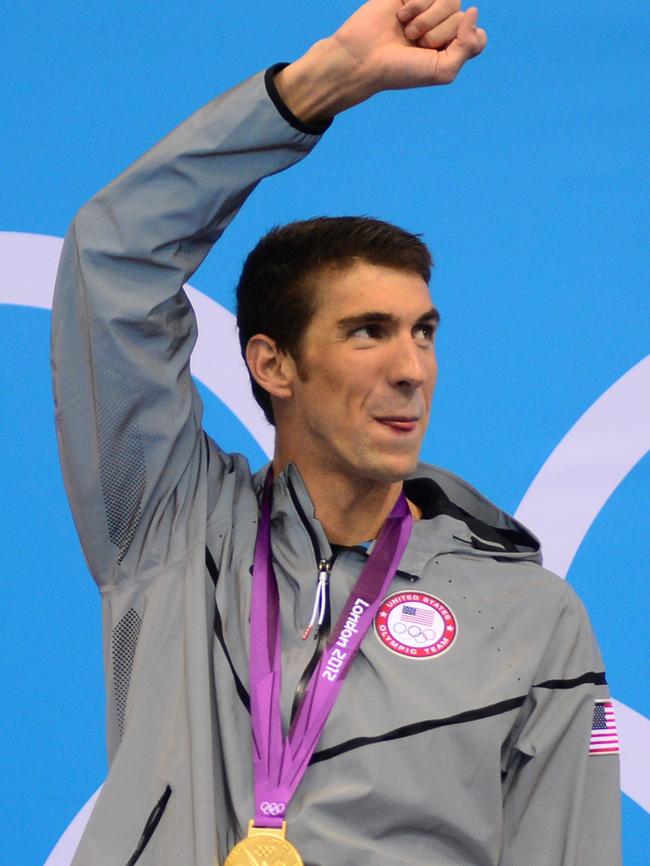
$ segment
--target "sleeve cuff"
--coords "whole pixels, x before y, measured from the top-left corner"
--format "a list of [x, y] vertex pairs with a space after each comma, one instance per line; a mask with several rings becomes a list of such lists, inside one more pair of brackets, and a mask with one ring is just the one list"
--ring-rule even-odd
[[310, 123], [303, 121], [294, 115], [286, 105], [280, 96], [274, 80], [276, 74], [289, 65], [287, 62], [281, 62], [273, 65], [266, 70], [264, 79], [267, 92], [279, 113], [290, 125], [300, 132], [312, 135], [320, 136], [330, 127], [332, 120], [325, 121], [320, 123]]

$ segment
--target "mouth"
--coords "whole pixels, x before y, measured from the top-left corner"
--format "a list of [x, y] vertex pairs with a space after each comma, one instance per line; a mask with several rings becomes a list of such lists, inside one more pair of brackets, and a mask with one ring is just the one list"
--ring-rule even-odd
[[417, 417], [397, 416], [385, 416], [374, 419], [384, 426], [398, 433], [409, 433], [415, 430], [419, 419]]

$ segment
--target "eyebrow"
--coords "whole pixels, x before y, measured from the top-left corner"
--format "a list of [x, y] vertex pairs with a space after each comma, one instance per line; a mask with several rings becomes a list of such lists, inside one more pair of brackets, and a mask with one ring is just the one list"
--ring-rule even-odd
[[[338, 326], [341, 330], [356, 329], [370, 324], [387, 323], [395, 324], [398, 320], [394, 315], [381, 311], [369, 311], [343, 318], [338, 321]], [[441, 317], [437, 308], [433, 307], [417, 319], [415, 326], [427, 323], [432, 324], [436, 327], [439, 325]]]

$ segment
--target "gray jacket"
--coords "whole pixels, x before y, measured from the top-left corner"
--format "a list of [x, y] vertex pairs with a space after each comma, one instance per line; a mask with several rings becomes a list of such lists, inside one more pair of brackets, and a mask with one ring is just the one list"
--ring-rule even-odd
[[[260, 74], [200, 110], [84, 207], [73, 222], [62, 256], [53, 309], [53, 359], [57, 425], [64, 476], [81, 543], [103, 601], [109, 774], [73, 863], [82, 866], [214, 866], [221, 863], [253, 814], [247, 651], [250, 576], [262, 473], [253, 477], [243, 456], [223, 453], [202, 428], [200, 399], [190, 377], [189, 360], [196, 335], [195, 317], [182, 288], [260, 179], [294, 164], [314, 147], [321, 129], [298, 122], [279, 101], [270, 77]], [[301, 785], [288, 810], [288, 833], [309, 866], [614, 866], [618, 861], [618, 758], [588, 755], [595, 700], [607, 698], [603, 667], [584, 611], [568, 584], [542, 569], [538, 542], [522, 527], [452, 474], [423, 465], [408, 483], [408, 495], [423, 508], [390, 591], [408, 598], [434, 597], [454, 618], [453, 640], [446, 650], [422, 658], [398, 647], [410, 607], [383, 641], [380, 620], [366, 636]], [[331, 561], [329, 615], [335, 620], [368, 554], [363, 548], [331, 550], [298, 472], [291, 466], [275, 480], [272, 543], [281, 600], [283, 655], [282, 713], [286, 724], [316, 645], [300, 637], [311, 613], [319, 559]]]

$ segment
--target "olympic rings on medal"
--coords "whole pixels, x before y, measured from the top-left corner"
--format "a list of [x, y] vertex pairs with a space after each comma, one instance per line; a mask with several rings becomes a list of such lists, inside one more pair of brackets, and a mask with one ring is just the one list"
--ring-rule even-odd
[[280, 803], [264, 801], [261, 805], [260, 809], [264, 815], [276, 816], [283, 815], [286, 807], [285, 803]]

